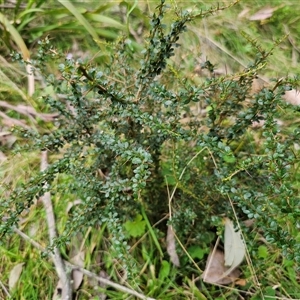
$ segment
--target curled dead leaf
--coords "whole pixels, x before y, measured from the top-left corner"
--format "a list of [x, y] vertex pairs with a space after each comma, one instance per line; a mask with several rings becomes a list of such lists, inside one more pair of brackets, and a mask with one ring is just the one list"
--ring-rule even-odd
[[225, 231], [224, 234], [224, 243], [225, 261], [225, 265], [230, 267], [231, 268], [226, 272], [229, 273], [231, 272], [229, 270], [233, 270], [239, 266], [242, 262], [245, 256], [245, 246], [243, 241], [241, 237], [241, 233], [240, 230], [236, 231], [233, 222], [228, 218], [224, 218]]
[[212, 250], [209, 255], [207, 261], [206, 266], [204, 272], [201, 277], [202, 279], [203, 277], [204, 282], [215, 284], [221, 284], [226, 285], [234, 282], [239, 278], [240, 272], [237, 268], [233, 270], [227, 275], [224, 278], [224, 274], [231, 268], [225, 266], [225, 257], [224, 252], [218, 249], [214, 251]]
[[[73, 270], [72, 272], [73, 288], [75, 290], [77, 290], [81, 284], [83, 279], [83, 274], [81, 271], [77, 270]], [[80, 267], [84, 267], [84, 259], [85, 255], [84, 251], [79, 251], [75, 256], [70, 259], [70, 262]]]
[[82, 204], [82, 201], [79, 199], [74, 200], [76, 201], [70, 202], [69, 202], [66, 209], [66, 213], [68, 214], [72, 208], [74, 206]]
[[16, 285], [21, 275], [23, 268], [24, 263], [20, 263], [13, 267], [13, 268], [10, 273], [9, 278], [9, 287], [10, 291], [12, 291]]
[[175, 234], [174, 233], [172, 226], [169, 225], [168, 227], [167, 234], [166, 243], [167, 241], [167, 251], [170, 257], [171, 262], [176, 266], [179, 267], [180, 265], [179, 258], [176, 252]]
[[300, 105], [300, 91], [294, 89], [290, 91], [287, 91], [283, 97], [284, 100], [289, 103], [293, 105]]
[[247, 284], [247, 280], [245, 279], [239, 279], [235, 281], [235, 284], [241, 286], [245, 286]]
[[272, 17], [273, 13], [279, 8], [273, 7], [275, 8], [269, 7], [264, 7], [251, 16], [250, 15], [249, 20], [254, 21], [260, 21], [265, 20], [271, 17]]

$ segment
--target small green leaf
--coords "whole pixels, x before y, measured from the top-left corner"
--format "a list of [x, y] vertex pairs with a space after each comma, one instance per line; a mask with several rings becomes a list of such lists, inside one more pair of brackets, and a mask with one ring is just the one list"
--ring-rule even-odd
[[236, 158], [232, 155], [224, 155], [223, 158], [224, 161], [228, 163], [232, 163], [236, 162]]
[[213, 108], [210, 104], [209, 106], [206, 107], [206, 111], [208, 112], [214, 109]]
[[261, 258], [266, 258], [268, 255], [268, 250], [266, 246], [259, 246], [258, 251], [258, 257]]
[[164, 260], [163, 259], [162, 263], [159, 273], [159, 279], [162, 281], [169, 276], [171, 267], [169, 262]]
[[130, 236], [134, 237], [138, 237], [144, 234], [145, 233], [146, 223], [146, 222], [142, 220], [142, 217], [139, 213], [133, 221], [127, 221], [124, 225], [125, 228]]
[[141, 164], [142, 162], [143, 161], [139, 158], [136, 157], [132, 159], [132, 163], [135, 164]]
[[265, 298], [263, 299], [268, 300], [274, 299], [276, 295], [276, 291], [271, 287], [266, 287], [265, 292]]
[[201, 248], [198, 246], [192, 246], [188, 248], [188, 252], [193, 259], [197, 258], [198, 259], [202, 259], [207, 252], [205, 249]]

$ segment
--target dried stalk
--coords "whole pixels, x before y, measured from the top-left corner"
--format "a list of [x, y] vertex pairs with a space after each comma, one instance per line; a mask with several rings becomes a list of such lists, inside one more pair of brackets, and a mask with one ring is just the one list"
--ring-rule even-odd
[[[72, 286], [70, 280], [70, 274], [66, 270], [65, 265], [58, 248], [54, 246], [54, 253], [52, 257], [55, 267], [57, 273], [60, 280], [62, 284], [62, 288], [61, 297], [63, 300], [68, 299], [72, 299]], [[51, 200], [50, 192], [46, 192], [42, 198], [42, 201], [45, 209], [48, 228], [49, 239], [51, 243], [57, 236], [56, 228], [55, 223], [55, 217]], [[48, 166], [47, 151], [43, 151], [41, 155], [41, 171], [46, 170]]]

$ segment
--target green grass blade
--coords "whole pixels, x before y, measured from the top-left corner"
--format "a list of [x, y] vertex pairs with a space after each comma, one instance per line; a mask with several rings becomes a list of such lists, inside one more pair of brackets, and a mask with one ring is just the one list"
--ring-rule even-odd
[[109, 17], [102, 15], [91, 13], [89, 13], [85, 16], [89, 19], [100, 23], [104, 23], [110, 26], [121, 29], [125, 29], [125, 26], [119, 22]]
[[44, 11], [44, 9], [38, 8], [32, 8], [21, 12], [18, 16], [18, 18], [22, 19], [23, 18], [27, 15], [33, 13], [41, 13], [39, 12], [43, 13]]
[[73, 5], [70, 1], [66, 0], [58, 0], [61, 4], [67, 8], [76, 18], [80, 24], [82, 24], [95, 41], [99, 40], [98, 34], [97, 33], [91, 25], [79, 11]]
[[141, 212], [143, 217], [146, 223], [146, 225], [148, 228], [150, 234], [159, 252], [161, 257], [163, 257], [163, 252], [156, 235], [153, 229], [145, 212], [145, 210], [143, 206], [142, 205]]

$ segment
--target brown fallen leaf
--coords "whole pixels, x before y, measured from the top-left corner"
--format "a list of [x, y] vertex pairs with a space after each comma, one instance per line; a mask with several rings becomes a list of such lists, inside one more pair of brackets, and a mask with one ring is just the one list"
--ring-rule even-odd
[[244, 225], [249, 228], [250, 227], [252, 227], [254, 225], [255, 221], [255, 219], [249, 219], [244, 221], [243, 220]]
[[14, 136], [13, 136], [11, 132], [5, 131], [4, 132], [0, 132], [0, 145], [3, 146], [5, 145], [6, 147], [11, 148], [14, 143], [16, 142], [17, 138]]
[[[83, 274], [81, 271], [77, 270], [73, 270], [72, 272], [73, 288], [76, 291], [78, 289], [82, 282], [83, 278]], [[85, 252], [83, 251], [79, 251], [75, 256], [70, 259], [70, 262], [80, 267], [84, 267], [84, 262]]]
[[215, 284], [222, 284], [224, 285], [229, 284], [234, 282], [239, 278], [240, 272], [238, 268], [235, 269], [225, 277], [223, 276], [226, 271], [231, 267], [225, 267], [225, 259], [224, 252], [218, 249], [214, 251], [212, 250], [209, 255], [207, 261], [205, 269], [201, 277], [203, 278], [204, 282]]
[[180, 265], [179, 258], [176, 252], [175, 234], [174, 233], [172, 226], [169, 225], [168, 227], [167, 234], [166, 243], [167, 241], [167, 251], [170, 257], [171, 262], [176, 266], [179, 267]]
[[82, 201], [79, 199], [74, 200], [76, 201], [70, 202], [69, 202], [66, 209], [66, 213], [69, 214], [70, 211], [74, 206], [82, 204]]
[[250, 15], [249, 20], [254, 21], [260, 21], [265, 20], [271, 17], [272, 17], [273, 13], [279, 8], [277, 7], [270, 7], [268, 6], [261, 9], [251, 16]]
[[294, 89], [290, 91], [287, 91], [283, 97], [284, 100], [289, 103], [293, 105], [300, 105], [300, 91]]
[[9, 278], [9, 290], [12, 291], [16, 285], [21, 275], [23, 268], [24, 263], [20, 263], [13, 267], [13, 268], [10, 273]]
[[237, 279], [239, 280], [235, 281], [235, 284], [241, 286], [245, 286], [247, 283], [248, 282], [244, 279]]

